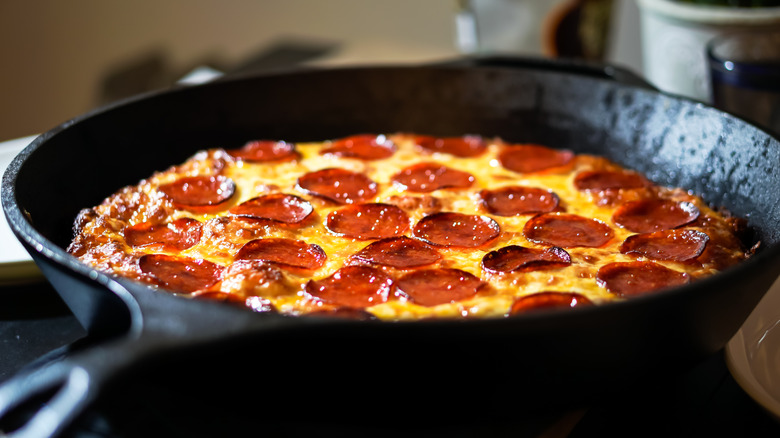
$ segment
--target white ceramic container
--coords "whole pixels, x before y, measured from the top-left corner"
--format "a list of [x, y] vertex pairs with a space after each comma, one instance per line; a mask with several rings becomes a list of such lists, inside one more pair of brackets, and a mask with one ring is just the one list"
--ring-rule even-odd
[[711, 95], [706, 57], [706, 45], [714, 37], [739, 31], [780, 28], [780, 7], [750, 8], [741, 8], [701, 5], [669, 0], [638, 0], [640, 15], [643, 72], [646, 79], [661, 90], [705, 102], [711, 103]]

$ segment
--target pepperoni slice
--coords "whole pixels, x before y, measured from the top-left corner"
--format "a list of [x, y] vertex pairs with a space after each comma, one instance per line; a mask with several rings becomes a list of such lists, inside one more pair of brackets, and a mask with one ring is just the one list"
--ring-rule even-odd
[[353, 256], [357, 262], [374, 263], [400, 269], [404, 269], [415, 268], [432, 264], [440, 260], [441, 256], [435, 248], [422, 241], [403, 236], [384, 239], [371, 243]]
[[410, 297], [411, 301], [417, 304], [428, 307], [459, 301], [473, 296], [486, 284], [477, 277], [467, 272], [458, 269], [448, 268], [438, 268], [415, 271], [400, 278], [396, 284], [398, 289]]
[[365, 308], [386, 302], [389, 298], [393, 287], [393, 282], [391, 278], [379, 269], [363, 266], [348, 266], [340, 269], [330, 276], [320, 280], [310, 280], [305, 287], [306, 292], [313, 297], [328, 303], [351, 308]]
[[650, 184], [642, 175], [636, 172], [624, 170], [594, 170], [580, 172], [576, 175], [573, 182], [575, 187], [581, 191], [596, 191], [626, 189], [633, 189], [646, 187]]
[[356, 135], [333, 141], [330, 146], [320, 151], [320, 155], [328, 155], [365, 160], [377, 160], [387, 158], [393, 155], [396, 148], [395, 144], [384, 135], [373, 135], [365, 134], [363, 135]]
[[404, 186], [408, 191], [422, 193], [426, 193], [445, 188], [469, 188], [475, 181], [475, 177], [469, 173], [451, 168], [437, 163], [420, 163], [405, 168], [391, 178], [393, 181]]
[[408, 215], [403, 210], [396, 206], [388, 204], [373, 203], [369, 204], [360, 204], [347, 206], [332, 212], [327, 216], [325, 226], [332, 232], [347, 237], [359, 239], [378, 239], [403, 235], [410, 227]]
[[230, 209], [229, 213], [235, 216], [246, 217], [258, 219], [266, 219], [289, 224], [295, 224], [300, 223], [308, 217], [314, 210], [312, 205], [307, 201], [297, 196], [280, 193], [276, 193], [253, 198], [238, 205]]
[[690, 281], [690, 276], [686, 273], [676, 271], [656, 263], [647, 261], [636, 261], [634, 262], [618, 262], [605, 265], [600, 268], [597, 274], [597, 282], [611, 293], [621, 297], [630, 297], [661, 289], [685, 284]]
[[513, 303], [509, 311], [509, 315], [515, 315], [531, 311], [545, 310], [566, 309], [591, 305], [594, 303], [583, 295], [578, 293], [545, 291], [547, 292], [540, 292], [517, 298]]
[[647, 233], [680, 227], [689, 224], [698, 218], [699, 210], [695, 205], [689, 202], [677, 202], [669, 200], [649, 199], [626, 202], [617, 208], [612, 217], [614, 223], [635, 233]]
[[486, 216], [470, 215], [452, 212], [442, 212], [427, 216], [418, 222], [413, 229], [414, 235], [430, 243], [441, 246], [470, 248], [479, 247], [497, 238], [500, 233], [500, 226], [493, 219]]
[[215, 176], [197, 176], [181, 178], [171, 183], [161, 185], [158, 190], [165, 194], [173, 203], [175, 207], [197, 212], [212, 212], [222, 209], [224, 205], [231, 198], [235, 192], [235, 183], [229, 178], [219, 175]]
[[709, 240], [709, 236], [703, 232], [691, 229], [674, 229], [650, 233], [638, 234], [627, 237], [620, 248], [621, 253], [638, 255], [657, 260], [678, 261], [684, 261], [693, 259], [701, 255]]
[[134, 247], [140, 247], [152, 245], [160, 245], [163, 251], [182, 251], [196, 245], [200, 240], [203, 228], [202, 223], [192, 218], [179, 218], [169, 223], [157, 224], [150, 222], [144, 222], [125, 228], [124, 233], [125, 239], [128, 244]]
[[177, 292], [188, 293], [206, 289], [215, 284], [221, 279], [222, 266], [206, 260], [159, 254], [148, 254], [139, 258], [138, 264], [141, 271], [151, 276], [163, 287]]
[[482, 202], [488, 212], [500, 216], [512, 216], [536, 213], [542, 213], [554, 211], [559, 206], [559, 197], [553, 192], [545, 189], [520, 186], [511, 186], [492, 190], [482, 190], [479, 194]]
[[237, 253], [235, 257], [236, 260], [261, 260], [279, 265], [283, 267], [296, 268], [308, 270], [317, 269], [323, 266], [327, 258], [326, 254], [321, 247], [315, 244], [308, 244], [302, 241], [283, 238], [267, 238], [263, 239], [258, 239], [247, 242]]
[[377, 184], [362, 173], [358, 173], [343, 169], [337, 168], [330, 168], [308, 173], [302, 176], [298, 180], [299, 187], [308, 193], [320, 196], [331, 200], [340, 204], [349, 204], [367, 201], [375, 196], [378, 190]]
[[227, 150], [226, 152], [233, 157], [252, 162], [260, 162], [283, 161], [296, 159], [298, 155], [294, 144], [282, 141], [259, 140], [257, 141], [251, 141], [245, 144], [242, 148]]
[[546, 213], [531, 218], [525, 225], [523, 231], [525, 237], [534, 242], [562, 247], [601, 247], [611, 240], [614, 235], [613, 230], [606, 224], [598, 220], [584, 217], [578, 215], [562, 213]]
[[524, 173], [530, 173], [543, 171], [567, 165], [571, 162], [575, 155], [572, 151], [566, 150], [559, 150], [535, 144], [523, 144], [519, 145], [513, 145], [506, 147], [499, 153], [498, 157], [499, 161], [504, 168], [515, 172]]
[[512, 272], [526, 272], [564, 267], [571, 264], [571, 258], [568, 252], [561, 248], [557, 247], [552, 247], [544, 249], [528, 248], [516, 245], [510, 245], [490, 252], [483, 257], [482, 261], [482, 265], [485, 270], [496, 273], [501, 272], [505, 273]]
[[414, 139], [416, 144], [426, 150], [433, 152], [447, 153], [459, 157], [465, 158], [478, 156], [485, 152], [487, 146], [485, 141], [479, 136], [446, 137], [418, 136]]

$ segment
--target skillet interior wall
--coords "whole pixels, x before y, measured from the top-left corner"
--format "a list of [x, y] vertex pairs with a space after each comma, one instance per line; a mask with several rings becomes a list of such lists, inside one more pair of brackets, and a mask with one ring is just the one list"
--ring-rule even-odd
[[18, 201], [41, 232], [56, 244], [65, 248], [72, 237], [71, 225], [79, 209], [96, 204], [117, 189], [186, 159], [197, 150], [212, 147], [235, 147], [252, 138], [276, 138], [296, 141], [324, 139], [363, 132], [417, 132], [438, 135], [481, 134], [605, 155], [626, 166], [642, 171], [658, 183], [685, 187], [703, 195], [712, 205], [725, 206], [736, 215], [756, 218], [763, 242], [770, 244], [777, 242], [780, 190], [774, 164], [780, 162], [778, 141], [737, 119], [695, 103], [606, 80], [577, 75], [511, 68], [359, 68], [342, 71], [309, 71], [263, 77], [235, 78], [199, 87], [160, 93], [98, 111], [63, 127], [44, 145], [41, 154], [34, 153], [19, 174], [19, 181], [37, 179], [37, 184], [19, 183], [35, 189], [18, 193]]

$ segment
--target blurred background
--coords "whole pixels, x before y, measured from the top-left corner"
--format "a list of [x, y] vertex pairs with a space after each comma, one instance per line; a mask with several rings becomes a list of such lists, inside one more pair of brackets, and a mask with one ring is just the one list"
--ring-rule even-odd
[[[67, 120], [113, 100], [146, 91], [169, 87], [200, 66], [222, 72], [241, 72], [304, 63], [327, 65], [363, 63], [413, 63], [449, 58], [469, 51], [468, 26], [475, 25], [482, 34], [481, 42], [493, 44], [496, 50], [543, 56], [557, 56], [543, 34], [564, 23], [574, 4], [599, 3], [599, 9], [610, 13], [605, 25], [605, 40], [598, 58], [641, 71], [639, 24], [636, 0], [472, 0], [467, 6], [480, 9], [480, 24], [461, 19], [465, 2], [453, 0], [139, 0], [46, 0], [24, 1], [1, 0], [0, 5], [0, 125], [0, 141], [41, 133]], [[495, 29], [503, 29], [514, 38], [509, 48], [496, 38]]]

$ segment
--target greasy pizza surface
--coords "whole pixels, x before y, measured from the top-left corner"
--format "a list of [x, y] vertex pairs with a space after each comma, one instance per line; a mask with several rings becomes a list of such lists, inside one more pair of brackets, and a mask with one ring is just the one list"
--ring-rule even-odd
[[202, 151], [185, 162], [117, 192], [97, 207], [83, 210], [76, 221], [76, 235], [67, 251], [101, 270], [135, 279], [187, 296], [231, 302], [259, 311], [276, 311], [287, 314], [329, 314], [397, 320], [437, 317], [498, 317], [543, 308], [567, 308], [625, 299], [697, 280], [748, 257], [739, 236], [741, 222], [711, 209], [698, 197], [683, 190], [657, 186], [639, 174], [602, 158], [534, 144], [513, 144], [480, 136], [440, 137], [406, 134], [378, 135], [366, 134], [314, 143], [294, 143], [266, 140], [250, 142], [240, 149]]

